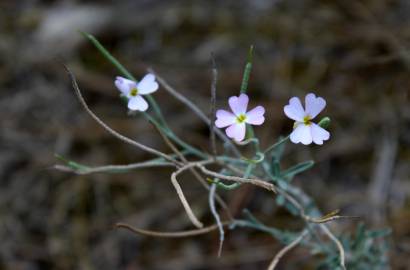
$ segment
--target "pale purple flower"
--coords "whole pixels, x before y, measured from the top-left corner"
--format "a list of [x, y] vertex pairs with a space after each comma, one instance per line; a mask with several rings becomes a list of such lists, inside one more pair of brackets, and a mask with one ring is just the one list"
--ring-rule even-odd
[[294, 129], [290, 136], [290, 140], [294, 143], [301, 143], [305, 145], [311, 144], [313, 142], [318, 145], [322, 145], [324, 141], [330, 139], [330, 133], [318, 125], [311, 121], [324, 109], [326, 105], [326, 101], [321, 97], [317, 97], [312, 93], [308, 93], [305, 98], [305, 110], [303, 107], [299, 98], [294, 97], [289, 100], [289, 104], [284, 107], [284, 111], [287, 116], [292, 119], [296, 121], [294, 125]]
[[216, 127], [221, 128], [227, 127], [226, 132], [227, 136], [239, 142], [245, 138], [246, 128], [246, 124], [257, 125], [262, 125], [265, 119], [264, 116], [265, 110], [263, 106], [258, 106], [248, 112], [247, 113], [247, 108], [249, 100], [248, 96], [245, 94], [241, 94], [239, 97], [233, 96], [229, 98], [229, 104], [232, 112], [224, 110], [219, 110], [215, 113], [217, 118], [215, 122]]
[[155, 92], [158, 88], [158, 84], [155, 80], [155, 76], [149, 73], [144, 76], [140, 82], [135, 82], [131, 80], [118, 76], [117, 76], [115, 81], [115, 85], [122, 94], [123, 95], [128, 98], [128, 108], [131, 110], [146, 111], [148, 108], [148, 104], [146, 100], [141, 95], [146, 95]]

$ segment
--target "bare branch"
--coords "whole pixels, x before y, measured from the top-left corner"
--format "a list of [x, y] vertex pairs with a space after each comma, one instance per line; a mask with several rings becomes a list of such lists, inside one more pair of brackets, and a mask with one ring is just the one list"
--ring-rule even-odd
[[203, 166], [205, 165], [203, 164], [199, 163], [194, 163], [193, 165], [199, 168], [204, 174], [217, 178], [235, 182], [251, 184], [255, 185], [276, 193], [276, 189], [274, 185], [273, 184], [263, 180], [251, 178], [246, 178], [235, 176], [229, 176], [225, 175], [209, 170]]
[[80, 175], [90, 174], [95, 173], [101, 173], [105, 172], [114, 173], [122, 172], [134, 169], [148, 168], [155, 167], [173, 167], [177, 166], [173, 163], [167, 162], [161, 162], [145, 161], [147, 162], [142, 162], [129, 164], [125, 165], [109, 165], [94, 167], [90, 167], [83, 169], [75, 169], [68, 166], [62, 165], [54, 165], [54, 168], [61, 171], [70, 172]]
[[217, 155], [216, 141], [215, 138], [215, 121], [216, 117], [215, 113], [216, 109], [216, 93], [217, 77], [218, 75], [214, 56], [215, 55], [211, 54], [212, 66], [212, 77], [211, 90], [211, 94], [210, 119], [211, 117], [210, 126], [210, 136], [212, 153], [214, 157], [214, 160]]
[[219, 230], [220, 237], [219, 240], [218, 257], [220, 257], [221, 256], [225, 233], [223, 229], [223, 225], [220, 219], [220, 217], [216, 209], [215, 204], [216, 184], [212, 184], [209, 194], [209, 205], [212, 213], [214, 217]]
[[334, 236], [332, 232], [329, 230], [325, 224], [320, 224], [320, 227], [323, 232], [328, 235], [329, 238], [334, 242], [337, 247], [339, 251], [340, 263], [342, 270], [346, 270], [345, 261], [345, 254], [343, 246], [336, 236]]
[[277, 265], [282, 257], [293, 248], [300, 243], [307, 234], [308, 232], [308, 230], [304, 230], [299, 236], [286, 246], [278, 252], [272, 261], [268, 268], [268, 270], [274, 270]]
[[[122, 223], [118, 223], [113, 226], [116, 228], [123, 228], [128, 230], [136, 234], [154, 237], [167, 238], [180, 238], [200, 235], [203, 234], [216, 230], [218, 228], [217, 224], [206, 227], [200, 229], [183, 231], [175, 232], [163, 232], [147, 230], [136, 228], [130, 225]], [[225, 221], [221, 223], [224, 225], [222, 226], [226, 226], [230, 224], [230, 223], [231, 222]]]
[[[153, 125], [166, 143], [181, 160], [183, 163], [188, 164], [189, 162], [185, 157], [169, 139], [165, 135], [156, 125]], [[189, 169], [196, 179], [200, 182], [203, 187], [209, 191], [210, 190], [209, 186], [204, 178], [192, 167], [189, 168]], [[223, 199], [217, 194], [215, 194], [215, 198], [219, 204], [225, 211], [227, 215], [230, 220], [233, 220], [233, 217], [228, 207]]]
[[188, 216], [191, 221], [196, 227], [201, 228], [203, 227], [203, 225], [198, 219], [193, 212], [182, 190], [182, 189], [177, 180], [177, 176], [185, 170], [188, 168], [185, 166], [172, 173], [171, 177], [171, 181], [177, 193], [178, 197], [179, 197], [184, 208]]

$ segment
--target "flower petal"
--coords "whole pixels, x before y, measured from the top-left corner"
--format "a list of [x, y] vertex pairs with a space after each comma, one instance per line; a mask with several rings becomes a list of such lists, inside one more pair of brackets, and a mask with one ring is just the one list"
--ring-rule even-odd
[[306, 95], [305, 100], [305, 106], [306, 110], [305, 111], [311, 118], [312, 119], [316, 117], [325, 107], [326, 106], [326, 102], [323, 98], [319, 97], [316, 97], [315, 94], [311, 93], [310, 93]]
[[290, 140], [295, 144], [300, 143], [307, 145], [312, 143], [312, 139], [311, 126], [306, 125], [302, 123], [298, 123], [296, 128], [293, 131], [290, 136]]
[[229, 98], [229, 104], [231, 109], [234, 113], [236, 115], [245, 114], [246, 112], [249, 100], [248, 96], [245, 94], [241, 94], [239, 97], [233, 96]]
[[146, 111], [148, 108], [148, 104], [145, 100], [144, 98], [139, 95], [130, 98], [128, 104], [128, 108], [131, 110]]
[[154, 75], [150, 73], [148, 74], [146, 74], [143, 78], [137, 85], [137, 86], [139, 93], [144, 95], [149, 94], [155, 92], [158, 88], [159, 87], [157, 82], [155, 80], [155, 75]]
[[246, 118], [245, 122], [249, 124], [255, 125], [259, 125], [263, 124], [264, 120], [265, 120], [264, 115], [265, 111], [264, 107], [260, 106], [258, 106], [246, 113]]
[[134, 81], [130, 80], [127, 79], [119, 76], [117, 76], [115, 81], [115, 85], [122, 94], [128, 97], [129, 97], [129, 93], [130, 89], [134, 86], [136, 86], [136, 84]]
[[217, 110], [216, 115], [217, 118], [215, 122], [215, 126], [219, 128], [223, 128], [233, 124], [235, 123], [236, 117], [233, 113], [223, 110]]
[[226, 133], [229, 138], [233, 138], [234, 140], [239, 142], [243, 140], [245, 137], [246, 130], [246, 126], [245, 123], [236, 123], [234, 124], [233, 124], [226, 129]]
[[313, 141], [315, 144], [322, 145], [323, 143], [323, 141], [328, 140], [330, 137], [330, 133], [318, 125], [313, 123], [311, 125], [311, 132]]
[[305, 112], [302, 106], [300, 99], [297, 97], [293, 97], [289, 100], [289, 104], [284, 107], [284, 112], [289, 118], [294, 120], [297, 121], [303, 122], [303, 119], [305, 115]]

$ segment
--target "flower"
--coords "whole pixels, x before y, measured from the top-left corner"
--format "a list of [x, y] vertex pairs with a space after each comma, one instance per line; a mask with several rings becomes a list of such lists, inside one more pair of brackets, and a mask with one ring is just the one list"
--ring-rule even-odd
[[318, 145], [322, 145], [324, 141], [330, 139], [330, 133], [310, 120], [314, 119], [326, 106], [326, 102], [322, 97], [317, 97], [312, 93], [308, 93], [305, 98], [305, 109], [303, 109], [300, 99], [296, 97], [294, 97], [289, 100], [289, 104], [284, 107], [284, 111], [287, 116], [292, 119], [296, 121], [294, 125], [294, 129], [290, 136], [290, 140], [295, 144], [300, 143], [307, 145], [313, 142]]
[[263, 106], [258, 106], [248, 112], [247, 113], [247, 109], [249, 98], [246, 94], [240, 94], [239, 98], [238, 96], [233, 96], [229, 98], [229, 104], [231, 109], [233, 113], [225, 110], [219, 110], [215, 113], [217, 118], [215, 122], [216, 127], [221, 128], [227, 127], [226, 132], [227, 136], [239, 142], [245, 138], [246, 128], [246, 124], [257, 125], [262, 125], [265, 119], [264, 116], [265, 110]]
[[146, 100], [141, 95], [146, 95], [155, 92], [158, 88], [158, 84], [155, 80], [155, 76], [149, 73], [144, 76], [140, 82], [135, 82], [131, 80], [118, 76], [117, 76], [115, 81], [115, 85], [122, 94], [124, 96], [128, 98], [128, 109], [133, 110], [146, 111], [148, 108], [148, 104]]

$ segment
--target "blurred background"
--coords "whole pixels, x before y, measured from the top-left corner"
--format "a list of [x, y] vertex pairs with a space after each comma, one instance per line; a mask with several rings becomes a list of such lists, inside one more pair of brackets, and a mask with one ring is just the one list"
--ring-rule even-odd
[[[152, 157], [113, 138], [93, 121], [79, 105], [63, 67], [56, 59], [62, 59], [73, 70], [91, 108], [113, 128], [138, 141], [164, 151], [170, 152], [153, 128], [141, 117], [129, 117], [112, 81], [119, 73], [77, 30], [91, 32], [138, 78], [151, 67], [182, 93], [208, 113], [211, 77], [210, 53], [214, 53], [218, 69], [218, 108], [227, 107], [227, 98], [238, 93], [249, 45], [256, 46], [249, 91], [254, 105], [261, 104], [267, 108], [267, 124], [255, 129], [263, 148], [275, 142], [279, 135], [288, 135], [293, 123], [283, 115], [282, 109], [292, 95], [302, 97], [311, 90], [324, 97], [328, 104], [324, 114], [332, 118], [331, 139], [322, 146], [287, 145], [284, 166], [313, 158], [318, 164], [312, 169], [293, 180], [316, 200], [325, 213], [338, 208], [346, 215], [360, 216], [369, 229], [392, 228], [389, 253], [392, 269], [410, 269], [410, 180], [410, 88], [410, 0], [375, 0], [343, 1], [310, 0], [168, 1], [161, 0], [83, 1], [1, 0], [0, 8], [0, 269], [264, 269], [282, 245], [268, 235], [245, 229], [229, 230], [221, 259], [217, 259], [218, 236], [216, 232], [201, 236], [175, 240], [159, 239], [133, 235], [127, 231], [112, 229], [112, 225], [121, 221], [146, 229], [173, 231], [192, 228], [169, 180], [169, 169], [141, 170], [123, 174], [97, 174], [81, 176], [54, 170], [52, 166], [58, 162], [55, 153], [87, 165], [124, 164], [141, 161]], [[293, 217], [275, 206], [272, 196], [248, 185], [234, 191], [220, 191], [235, 215], [240, 216], [243, 208], [251, 209], [255, 215], [269, 225], [296, 230]], [[181, 137], [203, 149], [209, 149], [208, 128], [186, 108], [160, 88], [155, 96], [170, 124]], [[188, 175], [180, 181], [189, 200], [202, 220], [209, 225], [214, 222], [207, 207], [207, 193]], [[280, 269], [314, 269], [315, 261], [302, 246], [284, 257]], [[335, 223], [334, 232], [352, 233], [359, 220], [347, 220]]]

